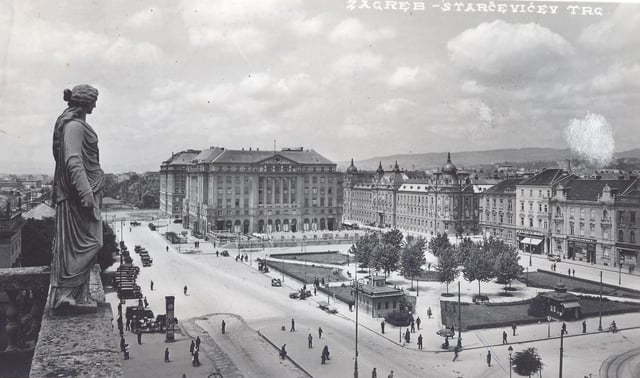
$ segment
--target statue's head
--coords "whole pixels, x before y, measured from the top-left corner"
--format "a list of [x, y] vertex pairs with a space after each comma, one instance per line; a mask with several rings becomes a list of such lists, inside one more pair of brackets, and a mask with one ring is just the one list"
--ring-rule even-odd
[[64, 100], [67, 101], [69, 107], [80, 107], [86, 114], [91, 114], [93, 109], [95, 108], [98, 96], [98, 90], [92, 86], [85, 84], [75, 86], [72, 90], [66, 89], [64, 91]]

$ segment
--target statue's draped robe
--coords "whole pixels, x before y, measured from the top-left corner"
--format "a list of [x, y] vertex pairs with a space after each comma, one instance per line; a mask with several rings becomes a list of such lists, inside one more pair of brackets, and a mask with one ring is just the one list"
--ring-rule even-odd
[[[56, 163], [53, 192], [53, 199], [56, 209], [56, 229], [54, 238], [51, 280], [51, 290], [54, 308], [65, 302], [72, 305], [90, 302], [89, 293], [89, 280], [91, 268], [95, 264], [97, 254], [103, 243], [103, 235], [100, 211], [104, 181], [104, 174], [100, 166], [97, 134], [86, 122], [79, 118], [74, 108], [68, 108], [57, 120], [54, 131], [53, 152]], [[81, 206], [81, 199], [93, 194], [95, 207], [89, 208]]]

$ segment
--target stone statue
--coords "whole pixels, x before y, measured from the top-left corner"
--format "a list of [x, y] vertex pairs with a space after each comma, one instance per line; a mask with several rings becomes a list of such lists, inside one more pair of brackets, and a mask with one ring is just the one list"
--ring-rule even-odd
[[89, 282], [91, 269], [97, 260], [97, 254], [103, 243], [103, 234], [100, 210], [104, 183], [104, 173], [100, 166], [97, 134], [86, 121], [86, 115], [91, 114], [96, 105], [98, 90], [88, 85], [77, 85], [72, 90], [64, 89], [64, 100], [68, 102], [68, 107], [58, 118], [55, 124], [53, 138], [53, 153], [56, 164], [55, 169], [52, 197], [56, 212], [55, 230], [50, 283], [51, 287], [51, 305], [54, 310], [61, 310], [70, 306], [91, 305], [96, 303], [89, 296]]

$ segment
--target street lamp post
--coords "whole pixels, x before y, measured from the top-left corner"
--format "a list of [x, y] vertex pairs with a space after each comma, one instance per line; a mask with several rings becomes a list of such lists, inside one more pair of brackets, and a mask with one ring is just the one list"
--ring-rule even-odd
[[513, 347], [511, 346], [510, 345], [508, 349], [509, 353], [509, 377], [511, 378], [512, 376], [512, 357]]
[[458, 347], [462, 347], [461, 340], [461, 333], [462, 329], [461, 320], [461, 299], [460, 294], [461, 296], [460, 289], [460, 281], [458, 281], [458, 343]]
[[548, 339], [550, 336], [550, 329], [551, 317], [549, 316], [547, 316], [548, 332]]
[[598, 331], [602, 331], [603, 330], [602, 327], [602, 271], [600, 271], [600, 286], [599, 305], [599, 322]]
[[559, 378], [562, 378], [563, 374], [563, 343], [564, 331], [561, 330], [561, 335], [560, 352], [559, 371]]
[[[358, 378], [358, 327], [359, 323], [358, 312], [359, 303], [358, 299], [359, 293], [359, 286], [357, 278], [357, 270], [356, 268], [355, 276], [355, 297], [356, 315], [355, 338], [355, 349], [354, 372], [354, 378]], [[356, 261], [356, 266], [357, 268], [357, 259]]]
[[527, 288], [529, 285], [528, 276], [529, 270], [529, 269], [527, 266], [526, 271], [526, 282], [527, 280], [526, 284]]

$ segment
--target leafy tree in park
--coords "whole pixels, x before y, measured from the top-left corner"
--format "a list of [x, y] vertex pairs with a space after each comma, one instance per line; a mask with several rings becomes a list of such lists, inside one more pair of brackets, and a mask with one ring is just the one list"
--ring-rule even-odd
[[438, 233], [436, 237], [432, 238], [429, 242], [429, 249], [435, 257], [439, 257], [441, 253], [451, 247], [447, 233], [446, 232], [442, 234]]
[[407, 245], [402, 249], [401, 266], [402, 272], [405, 277], [409, 277], [411, 280], [411, 286], [413, 289], [413, 279], [415, 276], [420, 274], [422, 265], [426, 263], [424, 252], [424, 249], [426, 245], [425, 239], [418, 237], [420, 238], [407, 237]]
[[495, 277], [495, 257], [491, 250], [489, 241], [485, 241], [480, 243], [474, 243], [473, 247], [470, 251], [463, 265], [463, 275], [465, 279], [470, 282], [477, 280], [479, 291], [478, 295], [481, 296], [481, 282], [487, 282]]
[[467, 256], [471, 253], [470, 252], [474, 247], [474, 243], [470, 238], [466, 237], [467, 238], [463, 238], [461, 242], [456, 246], [456, 259], [457, 257], [458, 264], [463, 265], [466, 260]]
[[358, 264], [360, 266], [371, 268], [375, 265], [373, 264], [374, 258], [374, 251], [377, 246], [379, 242], [377, 233], [367, 233], [361, 238], [351, 247], [350, 252], [354, 254]]
[[495, 255], [495, 273], [498, 282], [505, 284], [505, 290], [507, 285], [510, 285], [512, 281], [521, 275], [523, 271], [523, 267], [518, 262], [520, 258], [515, 248], [505, 243], [501, 240], [498, 241], [492, 244], [493, 251]]
[[440, 282], [446, 283], [447, 287], [447, 294], [449, 294], [449, 284], [455, 280], [459, 273], [459, 266], [456, 257], [454, 248], [450, 246], [450, 248], [442, 252], [438, 258], [438, 262], [437, 271], [440, 272]]
[[525, 350], [518, 352], [516, 352], [511, 361], [513, 369], [518, 375], [530, 377], [541, 370], [543, 365], [541, 358], [537, 352], [537, 348], [532, 347]]
[[394, 229], [382, 234], [380, 241], [374, 253], [374, 267], [377, 269], [382, 269], [387, 276], [392, 271], [397, 270], [401, 255], [403, 236], [399, 230]]

